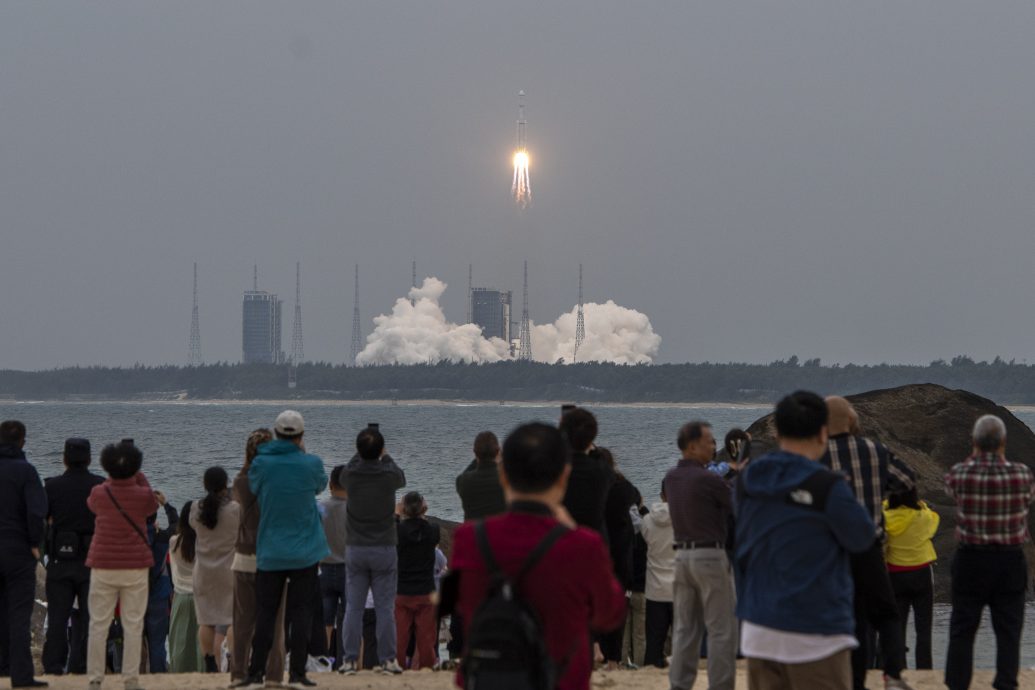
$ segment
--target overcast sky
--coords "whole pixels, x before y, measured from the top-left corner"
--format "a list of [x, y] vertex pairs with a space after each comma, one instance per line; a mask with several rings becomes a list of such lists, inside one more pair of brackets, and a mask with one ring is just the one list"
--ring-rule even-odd
[[[136, 2], [3, 2], [0, 16], [0, 368], [35, 369], [74, 364], [185, 363], [188, 354], [192, 261], [199, 262], [202, 348], [205, 361], [241, 359], [241, 297], [258, 262], [261, 286], [285, 298], [284, 343], [289, 347], [295, 261], [302, 261], [305, 347], [307, 358], [343, 362], [351, 339], [353, 264], [361, 263], [361, 309], [366, 330], [410, 285], [410, 263], [450, 284], [442, 301], [450, 319], [464, 319], [468, 262], [478, 284], [521, 290], [521, 262], [528, 258], [532, 319], [551, 322], [576, 301], [578, 262], [585, 263], [587, 301], [612, 300], [648, 314], [661, 339], [660, 361], [769, 361], [794, 354], [836, 362], [924, 362], [957, 354], [1035, 360], [1035, 323], [1030, 308], [1035, 280], [1035, 4], [1028, 2], [627, 2]], [[508, 198], [518, 90], [526, 89], [533, 206], [520, 214]]]

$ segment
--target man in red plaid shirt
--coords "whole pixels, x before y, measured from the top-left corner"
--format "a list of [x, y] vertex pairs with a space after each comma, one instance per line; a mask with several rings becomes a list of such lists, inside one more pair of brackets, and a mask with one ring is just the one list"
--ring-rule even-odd
[[1035, 479], [1027, 465], [1010, 462], [1005, 458], [1006, 426], [998, 416], [986, 415], [976, 421], [973, 431], [973, 453], [966, 461], [956, 464], [945, 477], [946, 490], [957, 502], [957, 537], [959, 544], [952, 567], [952, 609], [945, 681], [950, 690], [969, 688], [972, 674], [973, 645], [984, 605], [989, 606], [997, 644], [997, 670], [993, 685], [997, 690], [1018, 688], [1019, 653], [1027, 582], [1027, 563], [1021, 547], [1030, 539], [1027, 526], [1029, 506], [1035, 496]]

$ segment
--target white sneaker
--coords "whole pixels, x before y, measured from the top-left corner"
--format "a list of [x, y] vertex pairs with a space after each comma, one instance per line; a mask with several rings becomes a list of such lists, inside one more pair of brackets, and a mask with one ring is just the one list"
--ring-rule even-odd
[[356, 675], [358, 672], [358, 667], [356, 661], [348, 661], [343, 664], [339, 670], [340, 674], [348, 676]]
[[386, 675], [397, 675], [403, 673], [403, 669], [399, 665], [395, 659], [381, 663], [377, 668], [377, 672]]

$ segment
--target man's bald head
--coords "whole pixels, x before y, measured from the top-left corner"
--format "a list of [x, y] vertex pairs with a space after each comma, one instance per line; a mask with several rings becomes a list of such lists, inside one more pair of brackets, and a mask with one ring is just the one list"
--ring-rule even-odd
[[860, 433], [858, 415], [848, 400], [840, 396], [830, 396], [825, 399], [828, 410], [828, 429], [831, 436], [848, 433], [855, 434]]

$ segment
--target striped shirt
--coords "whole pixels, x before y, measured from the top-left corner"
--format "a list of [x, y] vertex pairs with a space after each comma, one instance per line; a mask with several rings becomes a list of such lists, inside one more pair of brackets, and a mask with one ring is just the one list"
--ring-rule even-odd
[[876, 527], [876, 536], [883, 539], [884, 533], [883, 501], [885, 491], [892, 489], [899, 491], [910, 490], [915, 484], [915, 472], [881, 443], [863, 437], [846, 434], [840, 434], [829, 438], [827, 452], [819, 461], [831, 470], [847, 475], [855, 497], [869, 512]]
[[1035, 496], [1035, 481], [1031, 470], [1023, 464], [1010, 462], [1003, 456], [992, 452], [973, 456], [953, 466], [945, 477], [947, 492], [957, 500], [957, 539], [961, 544], [984, 545], [1023, 545], [1029, 538], [1027, 519], [1030, 504]]

